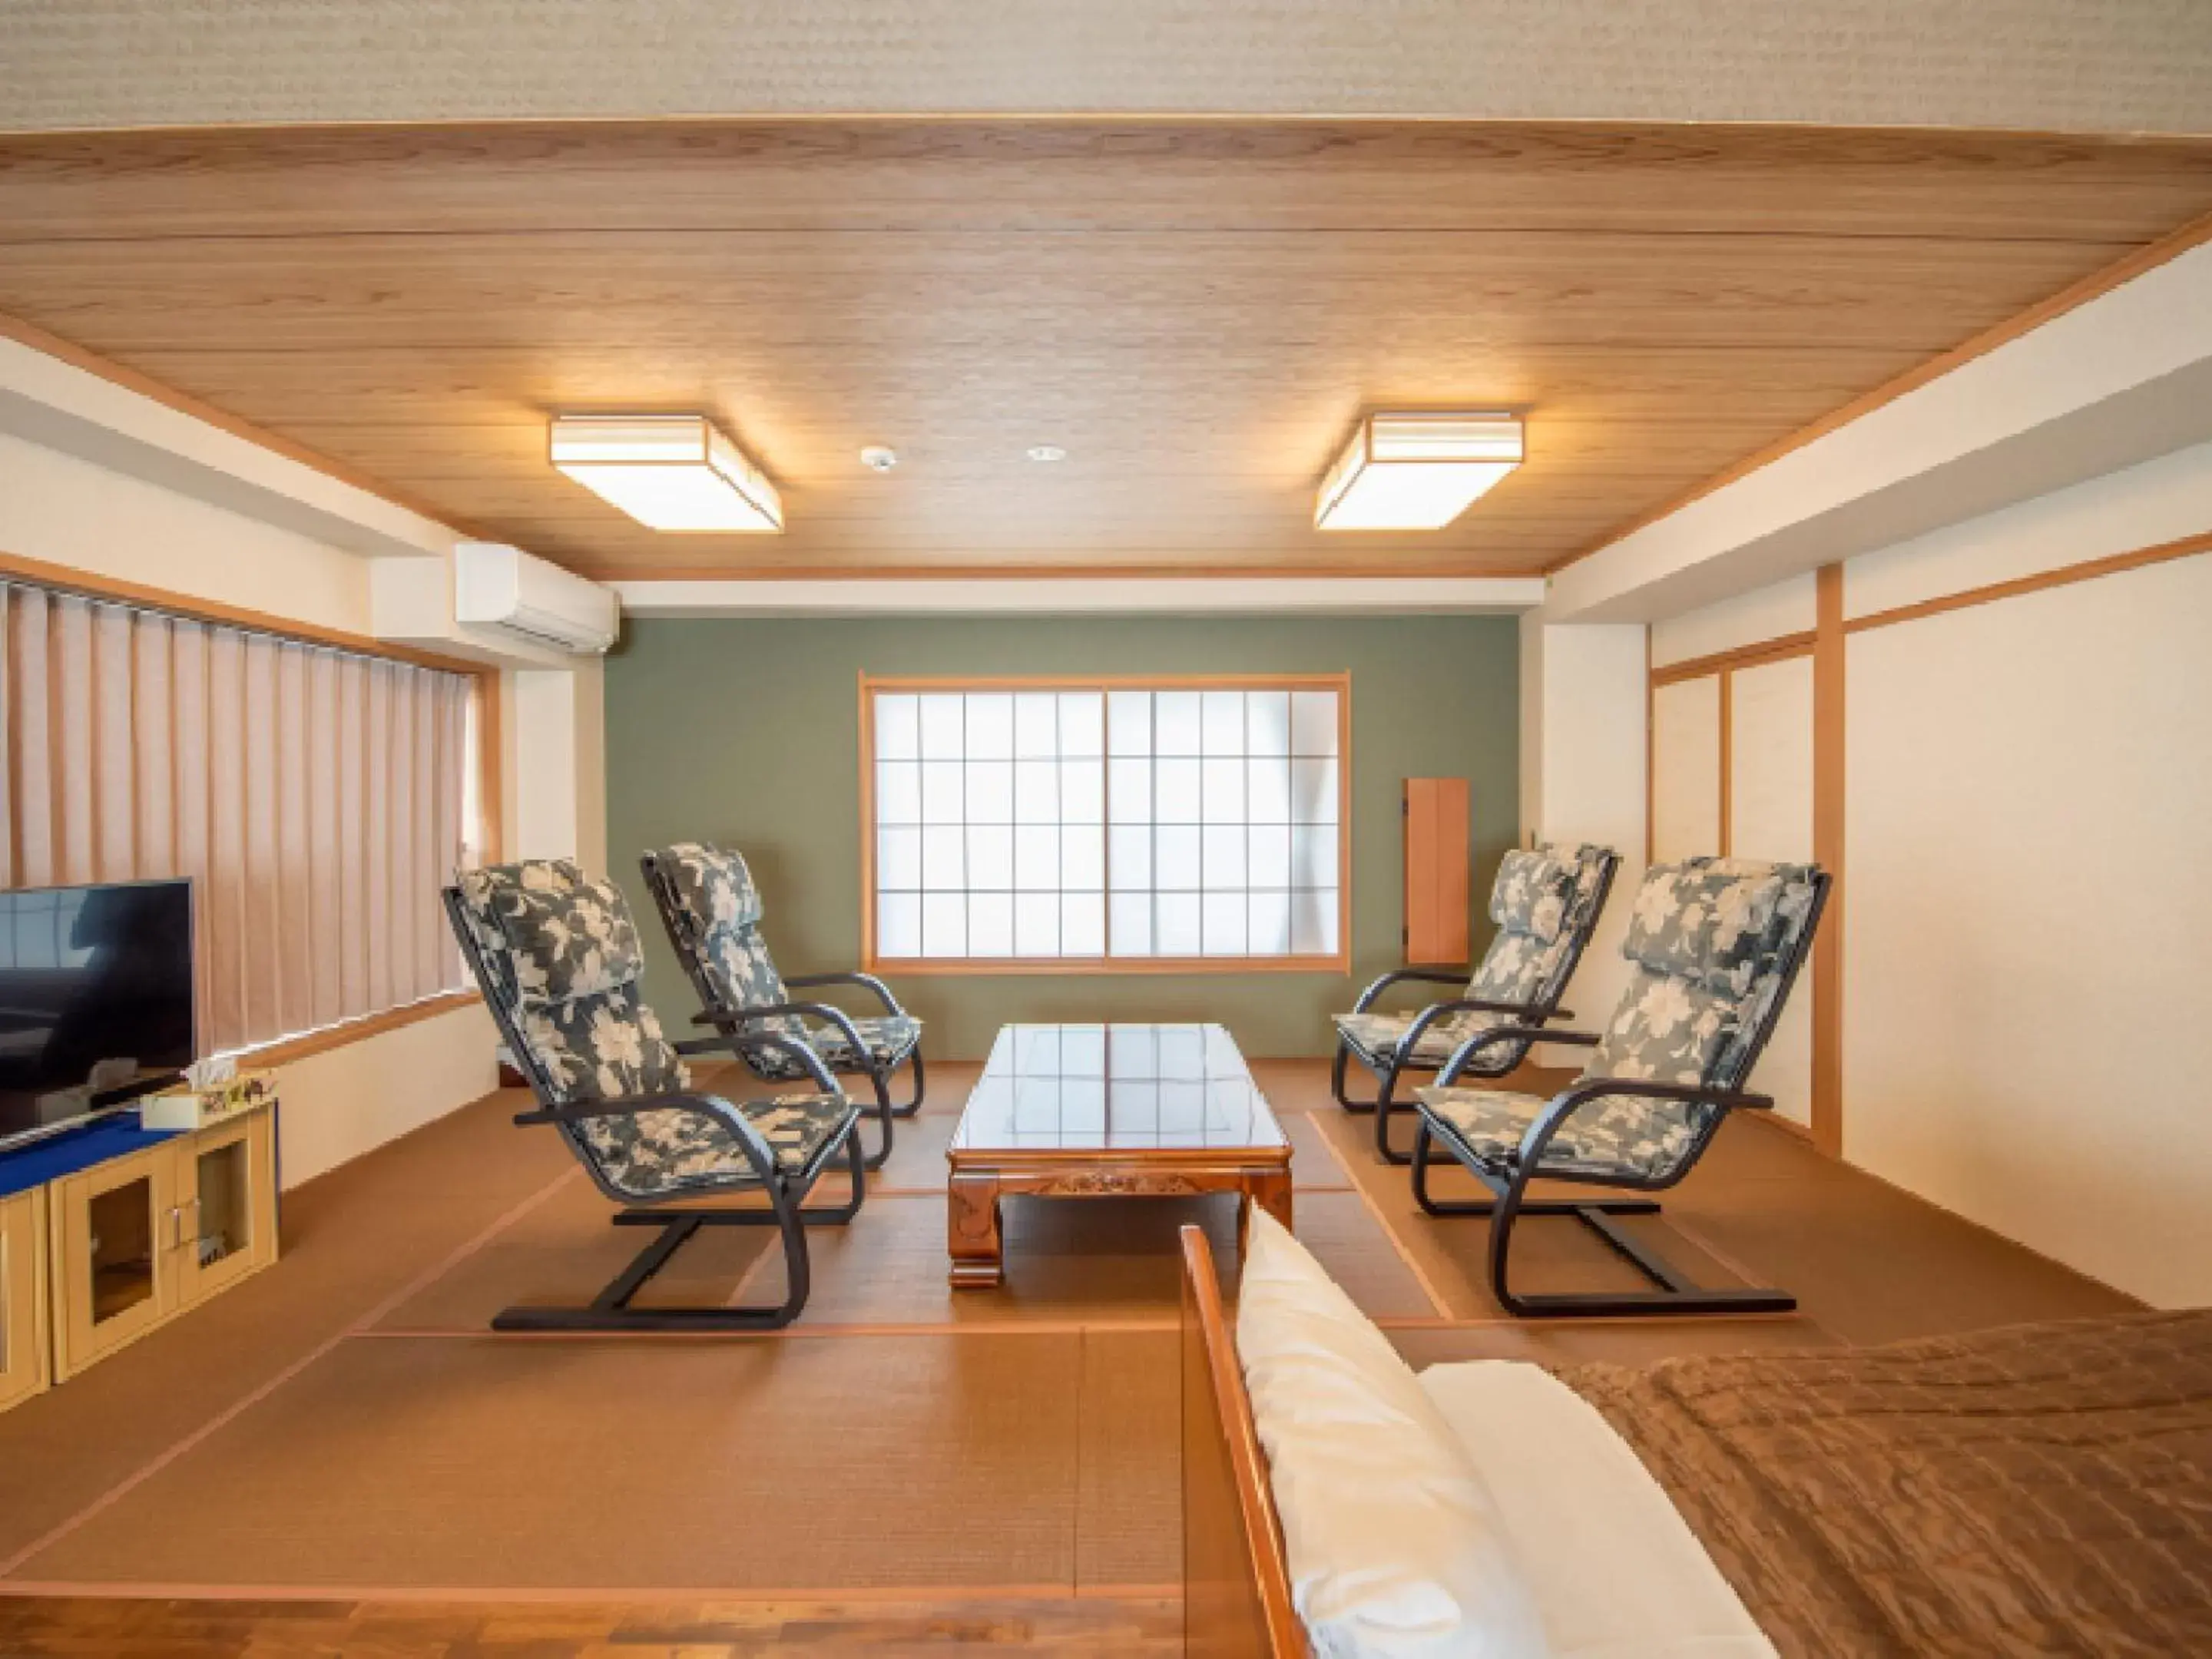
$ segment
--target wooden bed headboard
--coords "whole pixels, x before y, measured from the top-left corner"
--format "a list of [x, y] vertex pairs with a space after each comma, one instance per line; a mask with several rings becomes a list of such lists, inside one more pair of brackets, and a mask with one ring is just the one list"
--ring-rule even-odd
[[1180, 1230], [1184, 1269], [1182, 1321], [1182, 1512], [1186, 1654], [1207, 1659], [1310, 1659], [1310, 1650], [1293, 1606], [1280, 1527], [1206, 1235], [1188, 1224]]

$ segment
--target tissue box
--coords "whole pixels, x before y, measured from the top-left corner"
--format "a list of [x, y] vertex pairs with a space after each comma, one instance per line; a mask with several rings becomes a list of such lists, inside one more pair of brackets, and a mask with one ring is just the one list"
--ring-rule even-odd
[[179, 1087], [143, 1098], [139, 1106], [142, 1126], [149, 1129], [194, 1130], [210, 1126], [276, 1102], [274, 1071], [242, 1071], [228, 1080], [205, 1089]]

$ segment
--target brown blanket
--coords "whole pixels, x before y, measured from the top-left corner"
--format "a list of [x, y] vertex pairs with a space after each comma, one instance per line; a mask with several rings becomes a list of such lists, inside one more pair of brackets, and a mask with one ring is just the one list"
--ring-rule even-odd
[[1683, 1358], [1646, 1368], [1581, 1367], [1563, 1374], [1637, 1449], [1783, 1655], [2212, 1655], [2212, 1310], [2010, 1328], [1856, 1352]]

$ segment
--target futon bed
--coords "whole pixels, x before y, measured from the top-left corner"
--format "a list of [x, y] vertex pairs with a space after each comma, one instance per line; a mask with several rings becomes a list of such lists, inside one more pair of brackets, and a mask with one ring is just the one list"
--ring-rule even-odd
[[[1586, 1365], [1557, 1371], [1499, 1361], [1431, 1366], [1372, 1415], [1331, 1360], [1383, 1366], [1388, 1346], [1326, 1280], [1285, 1233], [1256, 1236], [1232, 1340], [1204, 1237], [1185, 1233], [1185, 1547], [1192, 1652], [1268, 1654], [2143, 1655], [2212, 1652], [2212, 1310], [2152, 1313], [1993, 1330], [1869, 1349], [1680, 1358], [1640, 1367]], [[1479, 1492], [1470, 1551], [1442, 1548], [1419, 1515], [1462, 1451]], [[1433, 1430], [1451, 1443], [1402, 1458], [1413, 1476], [1403, 1496], [1387, 1491], [1393, 1447], [1304, 1444], [1364, 1418], [1403, 1439]], [[1344, 1509], [1365, 1503], [1379, 1522], [1353, 1531]], [[1348, 1476], [1349, 1495], [1329, 1492], [1331, 1457]], [[1407, 1542], [1399, 1556], [1372, 1534], [1394, 1528]], [[1303, 1322], [1287, 1343], [1279, 1332], [1285, 1305]], [[1254, 1334], [1255, 1302], [1278, 1329]]]

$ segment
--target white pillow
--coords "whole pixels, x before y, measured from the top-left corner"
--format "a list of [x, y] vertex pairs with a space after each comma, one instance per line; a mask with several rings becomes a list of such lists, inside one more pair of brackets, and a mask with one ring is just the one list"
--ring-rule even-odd
[[1534, 1659], [1548, 1652], [1537, 1607], [1500, 1529], [1492, 1503], [1465, 1449], [1395, 1350], [1285, 1228], [1253, 1207], [1237, 1320], [1237, 1344], [1285, 1538], [1293, 1601], [1316, 1652], [1328, 1659]]

